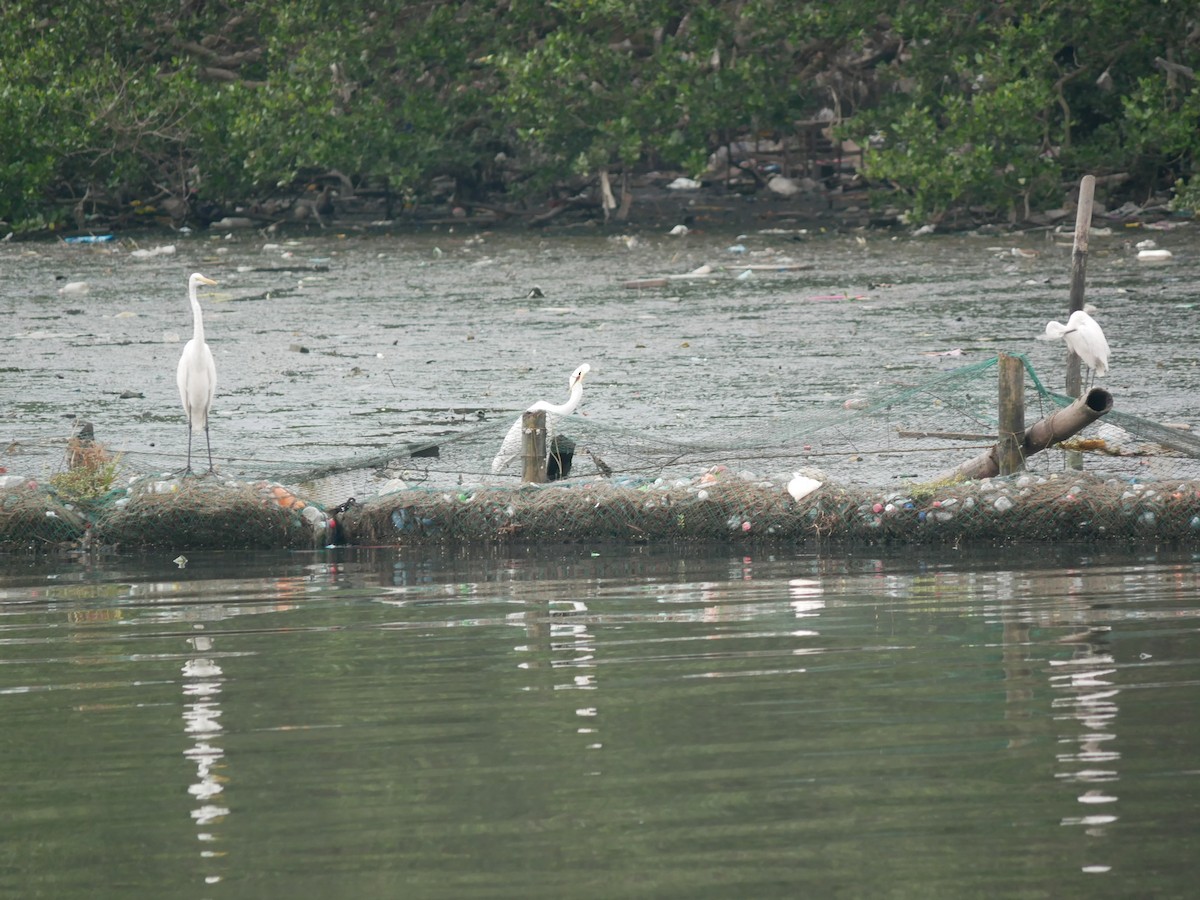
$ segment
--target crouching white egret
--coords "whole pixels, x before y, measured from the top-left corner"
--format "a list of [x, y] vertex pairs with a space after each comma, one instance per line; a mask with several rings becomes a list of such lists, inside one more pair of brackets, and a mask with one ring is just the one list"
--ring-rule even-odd
[[202, 428], [205, 434], [209, 460], [209, 472], [214, 471], [209, 436], [209, 414], [214, 396], [216, 383], [216, 372], [212, 353], [205, 340], [202, 313], [197, 294], [200, 285], [216, 285], [217, 282], [199, 273], [193, 273], [189, 279], [189, 296], [194, 322], [194, 335], [185, 346], [177, 367], [177, 383], [183, 407], [188, 419], [188, 451], [186, 473], [191, 473], [192, 433]]
[[1104, 376], [1108, 371], [1109, 346], [1100, 325], [1086, 311], [1079, 310], [1072, 312], [1065, 325], [1056, 321], [1050, 321], [1040, 339], [1045, 340], [1064, 340], [1068, 348], [1098, 377]]
[[[546, 446], [549, 455], [556, 433], [556, 417], [568, 415], [578, 407], [582, 397], [584, 377], [590, 372], [590, 364], [584, 363], [573, 371], [569, 380], [569, 397], [563, 404], [555, 405], [543, 400], [538, 401], [528, 408], [527, 412], [546, 411]], [[519, 417], [509, 429], [491, 466], [492, 474], [498, 474], [522, 453], [523, 420]]]

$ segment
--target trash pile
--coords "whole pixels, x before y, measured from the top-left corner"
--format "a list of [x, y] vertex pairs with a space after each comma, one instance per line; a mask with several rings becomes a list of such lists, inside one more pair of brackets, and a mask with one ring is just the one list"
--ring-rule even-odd
[[140, 477], [98, 498], [68, 500], [51, 485], [9, 475], [0, 480], [0, 548], [40, 550], [67, 546], [90, 547], [193, 549], [265, 549], [310, 548], [331, 543], [334, 524], [322, 509], [297, 497], [289, 488], [273, 483], [159, 475]]
[[483, 487], [458, 491], [404, 490], [348, 508], [340, 521], [349, 544], [410, 544], [476, 541], [535, 543], [571, 542], [806, 541], [825, 543], [997, 544], [1046, 539], [1086, 541], [1151, 537], [1157, 541], [1200, 541], [1200, 481], [1148, 485], [1081, 474], [1040, 476], [1027, 474], [948, 485], [912, 485], [900, 490], [883, 490], [823, 483], [798, 497], [788, 487], [795, 481], [745, 480], [729, 472], [707, 473], [689, 481], [622, 483], [604, 480], [566, 485], [529, 485], [515, 491]]

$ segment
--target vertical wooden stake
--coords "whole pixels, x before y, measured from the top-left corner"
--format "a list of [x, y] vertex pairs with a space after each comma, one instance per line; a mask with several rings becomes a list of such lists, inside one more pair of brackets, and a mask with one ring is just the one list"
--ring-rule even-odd
[[[1089, 174], [1081, 178], [1074, 238], [1070, 279], [1069, 310], [1068, 315], [1072, 312], [1083, 309], [1084, 303], [1086, 265], [1090, 227], [1094, 201], [1095, 177]], [[1066, 394], [1075, 399], [1080, 396], [1082, 388], [1080, 359], [1073, 353], [1069, 352], [1068, 357], [1066, 380]]]
[[546, 479], [547, 450], [546, 445], [546, 414], [543, 410], [536, 412], [525, 412], [522, 417], [523, 427], [522, 456], [522, 482], [527, 483], [544, 483]]
[[1023, 361], [1017, 357], [1002, 353], [999, 356], [999, 423], [998, 462], [1000, 475], [1010, 475], [1024, 468], [1024, 459], [1022, 450], [1025, 430], [1024, 395], [1025, 374]]

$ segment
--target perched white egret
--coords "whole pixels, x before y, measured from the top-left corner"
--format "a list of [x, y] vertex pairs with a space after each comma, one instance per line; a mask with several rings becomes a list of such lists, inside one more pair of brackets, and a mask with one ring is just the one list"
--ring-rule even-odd
[[[590, 372], [590, 364], [584, 363], [574, 370], [569, 379], [569, 397], [562, 405], [555, 405], [543, 400], [538, 401], [528, 408], [527, 412], [546, 411], [546, 446], [549, 454], [556, 432], [556, 417], [568, 415], [578, 407], [582, 397], [584, 377]], [[522, 418], [519, 417], [510, 428], [505, 437], [498, 453], [492, 463], [491, 470], [493, 474], [498, 474], [521, 454], [523, 427]]]
[[183, 407], [188, 419], [188, 452], [186, 473], [191, 473], [192, 433], [202, 428], [205, 433], [209, 459], [209, 472], [213, 471], [208, 419], [215, 391], [216, 381], [216, 371], [212, 354], [205, 340], [202, 313], [197, 294], [200, 285], [217, 285], [215, 281], [195, 272], [189, 279], [189, 296], [194, 322], [194, 335], [185, 346], [177, 368], [177, 382]]
[[1065, 325], [1056, 321], [1049, 322], [1041, 339], [1046, 340], [1063, 339], [1070, 350], [1098, 377], [1104, 376], [1108, 371], [1109, 346], [1100, 325], [1084, 310], [1073, 311]]

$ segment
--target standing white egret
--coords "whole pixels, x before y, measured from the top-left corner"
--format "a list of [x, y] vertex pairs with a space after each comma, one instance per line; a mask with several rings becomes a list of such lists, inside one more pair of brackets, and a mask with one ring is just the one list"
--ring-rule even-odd
[[189, 296], [194, 322], [194, 335], [185, 346], [177, 367], [177, 382], [183, 407], [188, 419], [188, 452], [186, 473], [191, 473], [192, 433], [202, 428], [205, 433], [209, 459], [209, 473], [214, 470], [212, 461], [208, 417], [214, 396], [216, 383], [216, 371], [212, 354], [205, 340], [202, 313], [197, 294], [199, 285], [217, 285], [215, 281], [195, 272], [189, 279]]
[[[574, 370], [569, 379], [570, 392], [567, 401], [560, 405], [555, 405], [543, 400], [538, 401], [528, 408], [527, 412], [546, 411], [546, 446], [549, 454], [556, 432], [556, 422], [555, 417], [569, 415], [579, 406], [582, 396], [584, 378], [590, 371], [590, 364], [584, 363]], [[521, 454], [523, 429], [523, 419], [519, 417], [509, 429], [491, 466], [492, 473], [496, 475]]]
[[1070, 316], [1065, 326], [1057, 321], [1049, 321], [1040, 339], [1047, 340], [1063, 339], [1070, 350], [1098, 377], [1104, 376], [1108, 371], [1109, 346], [1100, 325], [1084, 310], [1075, 310]]

